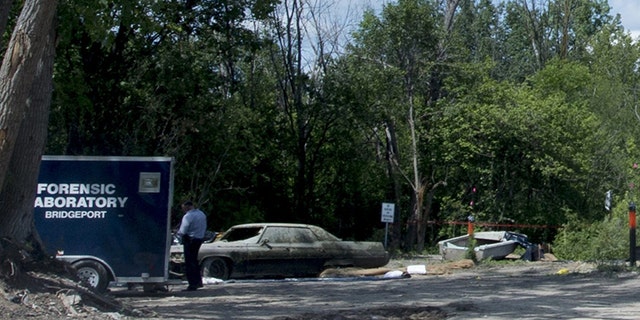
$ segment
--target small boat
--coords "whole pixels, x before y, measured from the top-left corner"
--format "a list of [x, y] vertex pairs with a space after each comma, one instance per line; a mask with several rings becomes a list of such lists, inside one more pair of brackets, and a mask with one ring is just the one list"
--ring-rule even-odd
[[[475, 256], [478, 261], [490, 258], [496, 260], [502, 259], [513, 252], [519, 245], [523, 245], [523, 241], [527, 243], [525, 235], [504, 231], [487, 231], [485, 232], [477, 232], [473, 234], [475, 245], [473, 249]], [[440, 241], [438, 243], [440, 253], [445, 260], [460, 260], [466, 258], [469, 250], [469, 235], [464, 235]]]

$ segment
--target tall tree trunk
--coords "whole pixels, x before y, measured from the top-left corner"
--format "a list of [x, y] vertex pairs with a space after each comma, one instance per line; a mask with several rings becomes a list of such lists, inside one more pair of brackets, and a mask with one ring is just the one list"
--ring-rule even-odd
[[[434, 189], [445, 182], [441, 181], [432, 186], [428, 192], [426, 205], [425, 203], [425, 193], [430, 184], [426, 179], [421, 178], [419, 168], [417, 143], [415, 118], [413, 114], [414, 110], [413, 94], [409, 95], [410, 107], [409, 123], [412, 137], [414, 179], [412, 183], [412, 194], [413, 208], [412, 217], [409, 222], [410, 229], [408, 231], [407, 248], [412, 249], [415, 247], [416, 252], [422, 252], [424, 249], [428, 220], [431, 209], [433, 195], [435, 191]], [[460, 0], [447, 0], [444, 18], [444, 26], [447, 35], [451, 35], [455, 19], [455, 13], [460, 3]], [[430, 88], [427, 103], [433, 103], [439, 99], [441, 88], [441, 76], [438, 70], [431, 70]], [[441, 63], [447, 61], [447, 37], [443, 37], [438, 46], [437, 63]], [[423, 141], [425, 144], [429, 141]]]
[[[429, 221], [431, 218], [431, 216], [433, 201], [436, 189], [440, 186], [446, 186], [446, 179], [433, 184], [427, 193], [425, 198], [423, 189], [423, 195], [424, 199], [421, 201], [424, 203], [423, 207], [421, 221], [423, 222], [419, 225], [418, 234], [417, 250], [421, 251], [424, 249], [427, 236], [426, 229], [427, 231]], [[426, 188], [426, 185], [423, 186]]]
[[308, 199], [313, 196], [312, 183], [308, 178], [313, 175], [308, 171], [314, 169], [309, 166], [308, 159], [309, 155], [308, 146], [311, 133], [306, 102], [303, 101], [304, 79], [302, 68], [303, 13], [304, 3], [300, 0], [287, 0], [282, 3], [283, 12], [280, 17], [276, 15], [274, 21], [280, 23], [280, 19], [285, 18], [282, 22], [283, 28], [276, 26], [278, 40], [280, 47], [278, 57], [273, 57], [274, 65], [284, 65], [283, 74], [278, 74], [280, 94], [279, 101], [288, 120], [292, 135], [296, 140], [295, 154], [297, 167], [293, 189], [294, 215], [288, 218], [298, 221], [309, 222], [311, 217]]
[[387, 159], [388, 173], [393, 183], [393, 189], [395, 200], [394, 222], [391, 229], [391, 238], [388, 245], [388, 251], [393, 252], [400, 248], [402, 235], [402, 205], [402, 190], [401, 192], [402, 187], [400, 179], [400, 174], [397, 167], [397, 155], [398, 149], [396, 137], [395, 126], [392, 120], [388, 119], [386, 122], [386, 130], [385, 134], [386, 138], [386, 155]]
[[38, 239], [33, 220], [33, 205], [41, 155], [45, 144], [51, 95], [55, 33], [53, 23], [58, 2], [54, 0], [27, 0], [18, 19], [0, 70], [0, 209], [0, 236], [9, 237], [21, 243], [34, 239]]
[[294, 53], [291, 56], [290, 64], [291, 76], [290, 80], [293, 97], [293, 103], [296, 114], [295, 119], [297, 134], [297, 164], [296, 187], [294, 191], [296, 202], [296, 212], [302, 215], [302, 221], [310, 221], [310, 209], [307, 203], [313, 192], [309, 186], [311, 182], [308, 179], [308, 170], [314, 170], [308, 164], [308, 153], [307, 146], [310, 135], [308, 125], [309, 121], [306, 116], [305, 105], [302, 100], [303, 89], [304, 85], [302, 80], [303, 76], [302, 69], [302, 28], [301, 23], [303, 7], [302, 1], [294, 1], [292, 10], [295, 13], [293, 23], [295, 38], [293, 42]]
[[421, 175], [419, 165], [418, 138], [416, 132], [415, 109], [413, 91], [413, 86], [410, 82], [409, 87], [409, 108], [408, 121], [411, 137], [411, 153], [412, 163], [413, 179], [410, 183], [413, 192], [411, 197], [412, 201], [412, 208], [411, 217], [409, 221], [409, 227], [407, 231], [408, 238], [407, 245], [407, 250], [412, 250], [415, 248], [418, 252], [423, 251], [421, 247], [413, 247], [420, 242], [419, 236], [420, 232], [420, 226], [422, 223], [423, 196], [425, 187]]

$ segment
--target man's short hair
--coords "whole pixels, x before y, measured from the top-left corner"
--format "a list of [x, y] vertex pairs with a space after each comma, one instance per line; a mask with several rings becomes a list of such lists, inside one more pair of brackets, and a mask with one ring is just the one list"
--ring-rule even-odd
[[183, 204], [183, 206], [188, 206], [190, 207], [194, 205], [192, 201], [185, 201]]

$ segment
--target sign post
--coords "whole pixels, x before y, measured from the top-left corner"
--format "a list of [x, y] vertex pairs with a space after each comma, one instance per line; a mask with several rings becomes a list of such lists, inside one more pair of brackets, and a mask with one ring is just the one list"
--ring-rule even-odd
[[635, 268], [636, 264], [636, 210], [636, 206], [634, 202], [629, 203], [629, 223], [630, 227], [629, 231], [630, 245], [630, 266]]
[[385, 223], [385, 248], [387, 248], [388, 230], [389, 223], [393, 223], [394, 221], [394, 214], [395, 204], [393, 203], [382, 203], [381, 218], [381, 222]]

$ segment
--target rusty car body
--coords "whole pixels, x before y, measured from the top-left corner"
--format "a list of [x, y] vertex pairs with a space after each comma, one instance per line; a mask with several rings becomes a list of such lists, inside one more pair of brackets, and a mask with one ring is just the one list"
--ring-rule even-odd
[[[214, 242], [203, 244], [199, 252], [199, 260], [203, 276], [225, 280], [229, 279], [260, 278], [315, 277], [327, 268], [344, 267], [374, 268], [386, 265], [390, 257], [381, 242], [344, 241], [318, 226], [303, 224], [279, 223], [252, 223], [233, 226]], [[172, 246], [173, 256], [182, 254], [182, 246]]]

